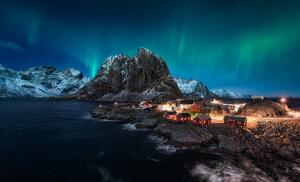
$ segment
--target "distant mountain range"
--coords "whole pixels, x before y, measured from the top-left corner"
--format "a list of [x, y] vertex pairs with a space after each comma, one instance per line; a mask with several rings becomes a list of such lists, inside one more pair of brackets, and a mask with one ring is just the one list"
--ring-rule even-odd
[[0, 97], [48, 97], [61, 96], [73, 94], [83, 87], [89, 82], [88, 78], [83, 77], [83, 74], [79, 71], [71, 68], [66, 70], [60, 71], [53, 67], [45, 66], [35, 67], [20, 71], [16, 71], [11, 69], [8, 69], [0, 65]]
[[212, 93], [213, 93], [219, 97], [222, 98], [231, 98], [235, 99], [244, 98], [248, 98], [251, 96], [249, 95], [245, 95], [235, 92], [230, 91], [225, 89], [215, 89], [217, 90], [213, 90]]
[[87, 100], [114, 101], [133, 101], [150, 100], [154, 101], [167, 100], [182, 98], [189, 100], [194, 100], [219, 97], [224, 98], [244, 98], [245, 96], [241, 94], [222, 89], [210, 91], [202, 82], [195, 80], [187, 80], [180, 78], [174, 78], [171, 76], [166, 63], [163, 59], [149, 50], [144, 48], [140, 48], [135, 56], [131, 57], [124, 55], [119, 55], [108, 57], [99, 69], [96, 75], [91, 81], [83, 76], [81, 72], [72, 68], [60, 71], [53, 67], [49, 66], [42, 66], [30, 68], [22, 71], [17, 71], [0, 66], [0, 97], [53, 97], [57, 96], [76, 99]]

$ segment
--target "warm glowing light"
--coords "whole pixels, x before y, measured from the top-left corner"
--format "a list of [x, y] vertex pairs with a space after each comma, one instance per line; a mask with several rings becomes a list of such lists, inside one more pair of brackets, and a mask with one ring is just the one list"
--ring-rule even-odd
[[166, 103], [160, 104], [157, 106], [157, 110], [162, 111], [174, 111], [176, 106], [175, 103], [168, 102]]
[[213, 99], [213, 101], [211, 101], [211, 104], [225, 106], [232, 110], [232, 111], [237, 112], [238, 112], [239, 109], [245, 107], [246, 103], [240, 103], [234, 104], [224, 103], [219, 100]]
[[223, 103], [219, 100], [213, 99], [211, 102], [211, 104], [217, 104], [218, 105]]
[[295, 118], [300, 118], [300, 112], [298, 111], [293, 110], [289, 110], [288, 112], [288, 116], [289, 115]]
[[288, 100], [284, 97], [283, 96], [280, 100], [281, 103], [286, 103], [287, 101]]

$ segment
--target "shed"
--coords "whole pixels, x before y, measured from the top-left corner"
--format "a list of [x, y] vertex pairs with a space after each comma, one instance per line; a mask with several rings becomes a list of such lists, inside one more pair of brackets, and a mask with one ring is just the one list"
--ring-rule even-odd
[[206, 114], [202, 114], [202, 115], [197, 116], [199, 117], [194, 118], [193, 122], [194, 124], [202, 126], [202, 125], [206, 125], [211, 124], [211, 118], [210, 116]]
[[181, 113], [177, 114], [177, 120], [179, 121], [186, 122], [191, 121], [191, 115], [188, 113]]
[[177, 119], [176, 112], [166, 112], [163, 114], [163, 118], [170, 120], [176, 120]]
[[226, 115], [224, 118], [224, 124], [234, 125], [235, 126], [239, 126], [246, 127], [247, 123], [247, 118], [242, 116], [236, 116]]

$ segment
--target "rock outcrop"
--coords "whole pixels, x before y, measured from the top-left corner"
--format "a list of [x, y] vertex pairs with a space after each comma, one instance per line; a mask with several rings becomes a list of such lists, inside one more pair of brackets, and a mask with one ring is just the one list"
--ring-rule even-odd
[[278, 103], [267, 100], [253, 100], [245, 105], [238, 113], [238, 114], [246, 116], [259, 117], [274, 117], [283, 116], [287, 114], [287, 107]]
[[89, 80], [88, 78], [83, 77], [83, 74], [79, 71], [71, 68], [66, 70], [60, 71], [53, 67], [49, 66], [44, 66], [29, 68], [21, 71], [17, 71], [10, 69], [8, 69], [0, 65], [0, 97], [48, 97], [63, 96], [70, 95], [76, 93], [80, 89], [84, 87]]
[[123, 55], [118, 55], [107, 58], [95, 77], [87, 86], [78, 92], [75, 97], [79, 99], [86, 100], [113, 101], [138, 102], [144, 100], [148, 100], [157, 101], [173, 99], [182, 98], [182, 95], [170, 74], [166, 64], [161, 58], [144, 48], [140, 48], [136, 56], [132, 57], [133, 58]]
[[280, 121], [276, 122], [258, 122], [255, 128], [252, 129], [253, 134], [255, 134], [261, 143], [261, 145], [265, 147], [269, 152], [273, 153], [282, 158], [288, 160], [298, 160], [299, 163], [300, 161], [300, 126], [299, 121]]
[[181, 124], [167, 123], [163, 123], [165, 124], [159, 124], [154, 130], [155, 134], [161, 135], [167, 138], [168, 138], [168, 143], [179, 146], [183, 146], [200, 145], [205, 144], [211, 141], [213, 137], [213, 135], [212, 135], [202, 128], [198, 127], [196, 127], [192, 124], [191, 123]]
[[92, 117], [102, 119], [113, 120], [128, 121], [139, 120], [145, 121], [145, 125], [147, 122], [146, 118], [147, 119], [148, 118], [152, 119], [161, 118], [162, 113], [157, 113], [152, 111], [146, 110], [137, 109], [133, 108], [129, 105], [117, 107], [111, 106], [101, 106], [101, 105], [90, 111], [90, 115], [91, 113]]

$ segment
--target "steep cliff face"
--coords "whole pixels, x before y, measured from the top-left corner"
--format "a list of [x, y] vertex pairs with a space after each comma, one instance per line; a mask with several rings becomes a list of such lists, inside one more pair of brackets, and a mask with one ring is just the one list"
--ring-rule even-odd
[[118, 55], [107, 58], [92, 81], [75, 96], [80, 99], [90, 100], [113, 101], [123, 101], [162, 100], [182, 98], [182, 95], [170, 74], [166, 64], [161, 58], [145, 48], [140, 48], [136, 56], [132, 57], [133, 58], [123, 55]]
[[29, 68], [25, 70], [19, 71], [8, 69], [0, 65], [0, 97], [46, 97], [63, 96], [70, 95], [75, 93], [85, 85], [89, 80], [88, 78], [84, 78], [81, 72], [72, 68], [60, 71], [53, 67], [48, 66], [44, 66]]

